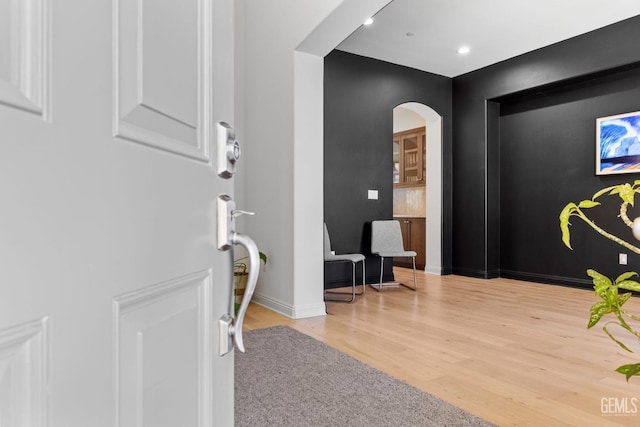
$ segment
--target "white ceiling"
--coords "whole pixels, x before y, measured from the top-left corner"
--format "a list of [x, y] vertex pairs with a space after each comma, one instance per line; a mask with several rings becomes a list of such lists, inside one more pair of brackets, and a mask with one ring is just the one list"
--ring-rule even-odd
[[[373, 25], [362, 26], [340, 44], [337, 49], [449, 77], [454, 77], [593, 30], [640, 14], [640, 1], [636, 0], [394, 0], [375, 15]], [[457, 49], [463, 45], [470, 46], [471, 52], [465, 56], [457, 54]]]

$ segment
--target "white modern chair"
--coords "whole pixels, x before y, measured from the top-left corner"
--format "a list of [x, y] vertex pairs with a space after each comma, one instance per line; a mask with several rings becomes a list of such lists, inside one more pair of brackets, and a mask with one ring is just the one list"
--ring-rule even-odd
[[380, 220], [376, 221], [372, 221], [371, 236], [371, 253], [379, 256], [381, 260], [380, 267], [380, 277], [379, 284], [373, 284], [370, 286], [381, 292], [383, 285], [382, 281], [383, 279], [384, 259], [396, 257], [411, 257], [413, 261], [413, 266], [414, 284], [413, 288], [405, 284], [401, 283], [400, 284], [411, 289], [416, 290], [416, 275], [415, 258], [417, 253], [413, 251], [406, 251], [404, 248], [400, 224], [397, 220]]
[[[327, 299], [326, 294], [347, 295], [347, 293], [338, 291], [331, 291], [325, 290], [325, 301], [351, 302], [355, 301], [356, 295], [364, 295], [366, 286], [365, 261], [366, 257], [364, 255], [356, 253], [335, 255], [331, 251], [331, 243], [327, 227], [325, 222], [324, 227], [324, 262], [352, 262], [352, 291], [350, 300], [340, 299]], [[355, 270], [357, 262], [362, 262], [362, 292], [356, 294], [356, 285], [355, 281], [356, 277]]]

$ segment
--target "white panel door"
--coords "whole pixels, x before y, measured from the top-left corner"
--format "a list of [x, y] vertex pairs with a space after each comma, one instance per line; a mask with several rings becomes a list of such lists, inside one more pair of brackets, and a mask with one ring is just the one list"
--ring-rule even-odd
[[232, 179], [221, 179], [216, 170], [216, 122], [233, 123], [233, 0], [0, 0], [0, 427], [224, 426], [233, 424], [233, 353], [218, 356], [218, 320], [232, 309], [232, 251], [218, 251], [216, 244], [216, 201], [221, 193], [233, 196]]

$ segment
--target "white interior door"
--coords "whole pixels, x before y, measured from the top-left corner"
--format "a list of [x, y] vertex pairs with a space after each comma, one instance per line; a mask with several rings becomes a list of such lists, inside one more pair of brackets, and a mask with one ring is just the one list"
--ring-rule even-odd
[[231, 425], [233, 421], [233, 354], [218, 356], [218, 319], [231, 308], [231, 253], [216, 249], [216, 199], [220, 193], [232, 194], [232, 181], [219, 178], [216, 171], [215, 124], [219, 121], [233, 122], [233, 0], [207, 0], [0, 0], [0, 425], [4, 427], [187, 426]]

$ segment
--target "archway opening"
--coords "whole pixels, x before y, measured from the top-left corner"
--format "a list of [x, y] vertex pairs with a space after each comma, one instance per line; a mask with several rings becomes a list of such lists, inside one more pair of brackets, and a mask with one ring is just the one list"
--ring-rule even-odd
[[[421, 103], [407, 102], [393, 108], [394, 156], [394, 217], [406, 221], [407, 233], [414, 234], [413, 242], [408, 242], [421, 257], [415, 261], [425, 272], [442, 275], [442, 117], [431, 108]], [[416, 232], [424, 235], [415, 236]]]

